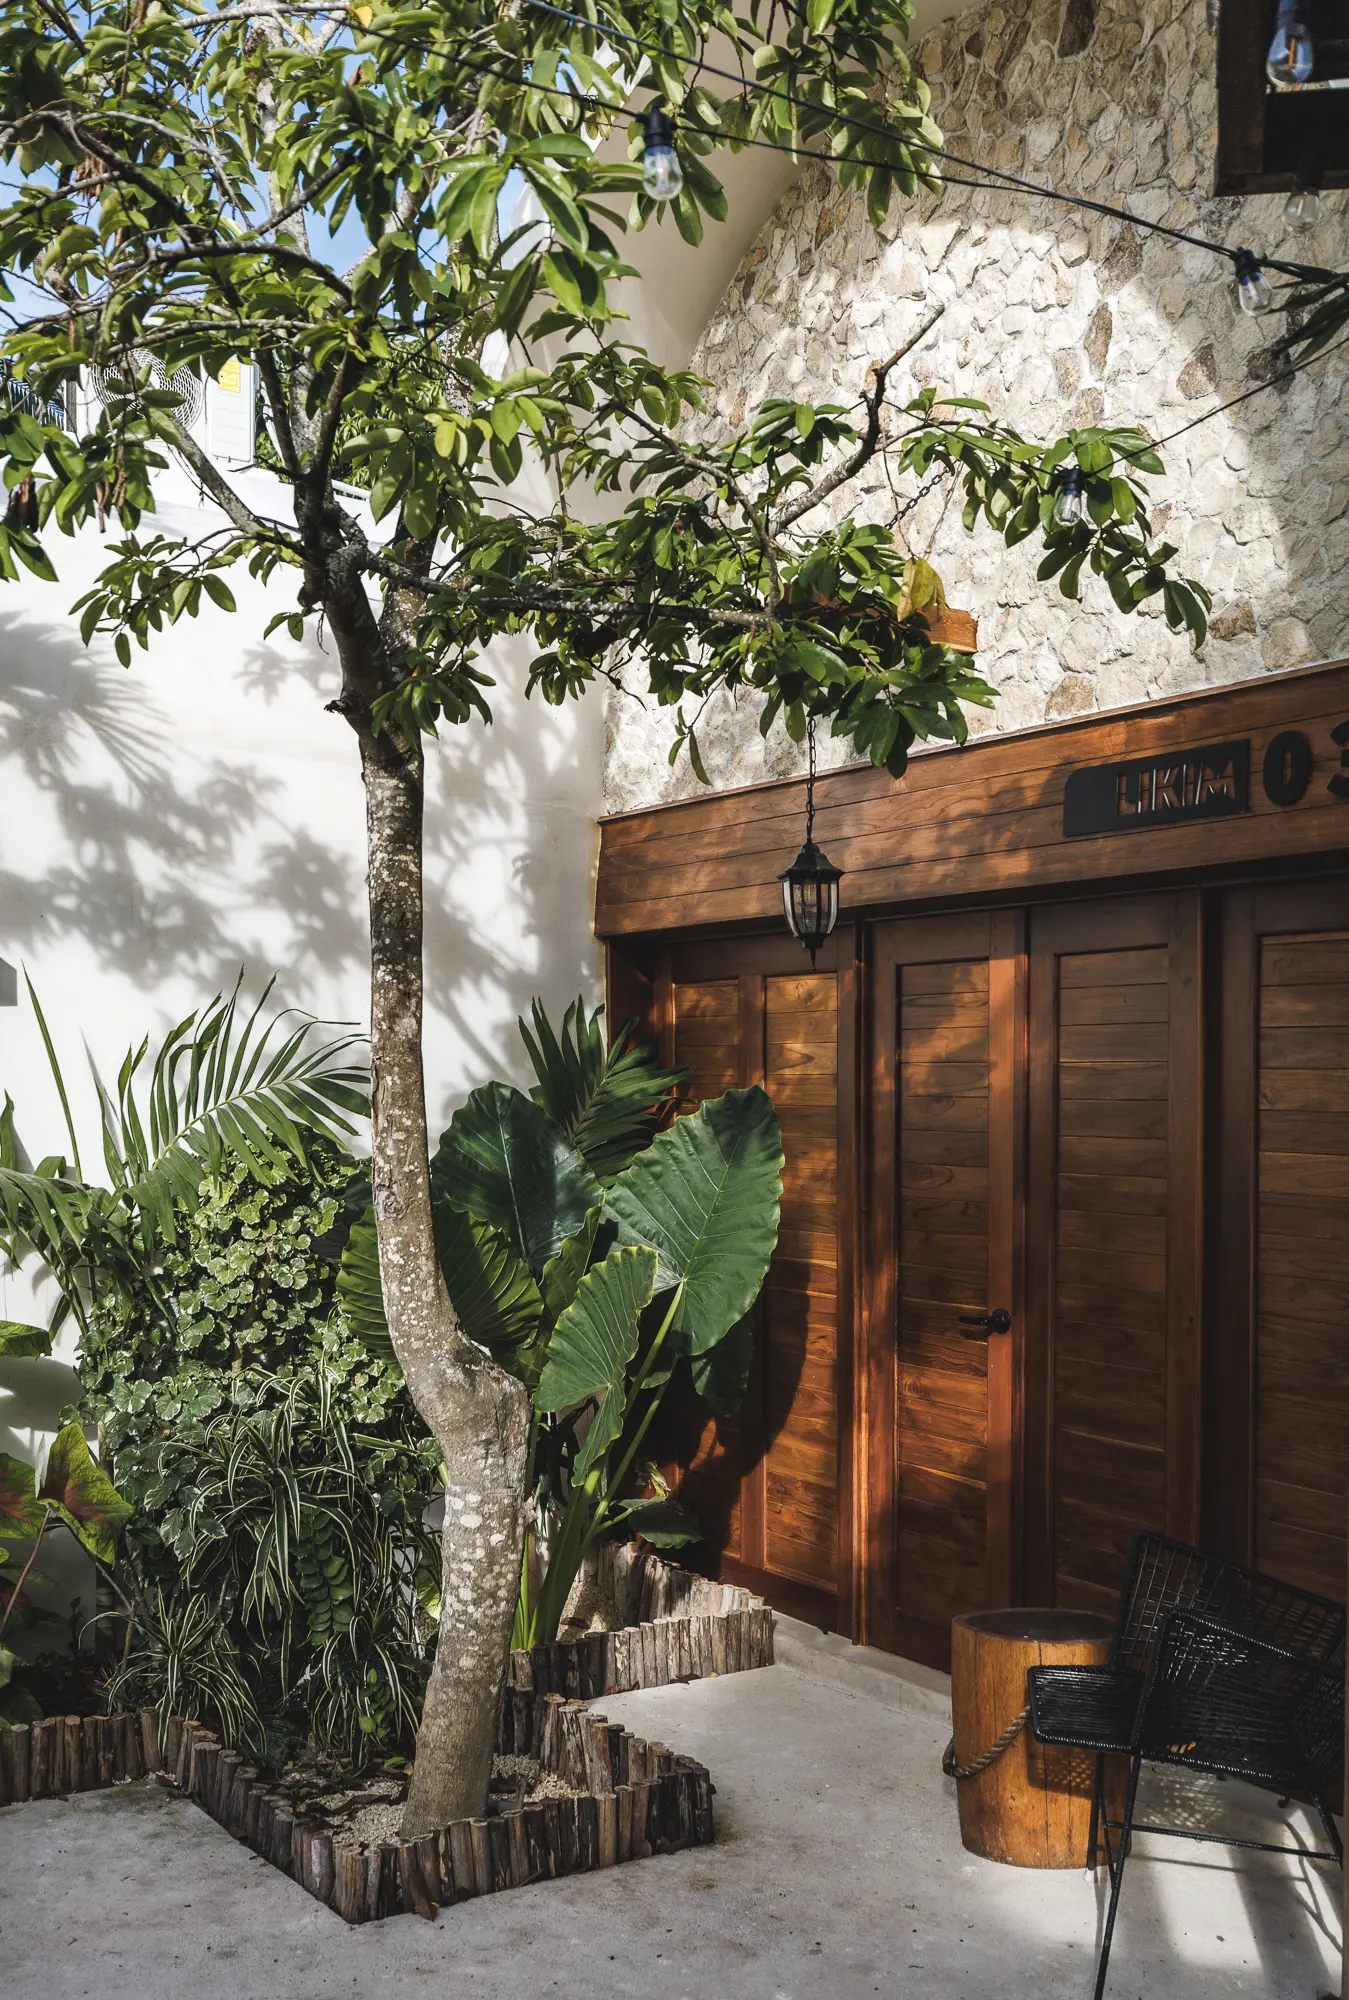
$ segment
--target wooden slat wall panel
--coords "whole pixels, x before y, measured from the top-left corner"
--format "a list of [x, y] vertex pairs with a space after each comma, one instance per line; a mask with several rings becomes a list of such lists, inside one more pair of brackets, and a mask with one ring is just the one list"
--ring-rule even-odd
[[[731, 978], [699, 982], [673, 982], [671, 1003], [674, 1029], [674, 1061], [692, 1072], [685, 1088], [694, 1102], [717, 1096], [742, 1084], [739, 979]], [[741, 1419], [718, 1417], [705, 1422], [679, 1483], [679, 1491], [708, 1533], [712, 1545], [735, 1559], [741, 1555]]]
[[1332, 1105], [1349, 1106], [1349, 934], [1265, 938], [1261, 944], [1259, 992], [1259, 1141], [1256, 1198], [1256, 1367], [1254, 1517], [1256, 1565], [1314, 1591], [1342, 1599], [1346, 1564], [1345, 1473], [1349, 1431], [1349, 1321], [1343, 1276], [1344, 1245], [1349, 1242], [1349, 1136], [1345, 1121], [1324, 1115]]
[[1058, 1163], [1055, 1210], [1053, 1525], [1054, 1602], [1087, 1610], [1113, 1607], [1130, 1538], [1137, 1527], [1160, 1525], [1166, 1518], [1166, 1374], [1169, 991], [1167, 949], [1161, 946], [1067, 954], [1058, 960]]
[[[767, 1450], [765, 1508], [766, 1559], [769, 1571], [832, 1589], [836, 1586], [838, 1525], [837, 1268], [837, 977], [830, 972], [766, 977], [764, 1081], [779, 1115], [786, 1157], [779, 1252], [767, 1282], [763, 1308]], [[813, 1254], [804, 1259], [792, 1251], [809, 1242]]]
[[987, 1602], [987, 1346], [961, 1337], [956, 1314], [987, 1309], [989, 1202], [989, 974], [987, 961], [907, 964], [899, 969], [899, 1044], [896, 1075], [898, 1117], [895, 1558], [897, 1603], [902, 1617], [940, 1626], [958, 1612]]

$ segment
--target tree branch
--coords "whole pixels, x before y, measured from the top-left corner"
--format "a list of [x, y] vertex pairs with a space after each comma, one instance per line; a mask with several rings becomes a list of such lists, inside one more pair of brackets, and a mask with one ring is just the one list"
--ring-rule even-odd
[[859, 473], [875, 455], [880, 445], [882, 408], [889, 374], [924, 339], [944, 314], [944, 304], [885, 362], [874, 364], [875, 386], [872, 394], [862, 393], [868, 412], [867, 427], [857, 447], [847, 460], [819, 482], [805, 495], [784, 509], [774, 525], [779, 533], [785, 531]]

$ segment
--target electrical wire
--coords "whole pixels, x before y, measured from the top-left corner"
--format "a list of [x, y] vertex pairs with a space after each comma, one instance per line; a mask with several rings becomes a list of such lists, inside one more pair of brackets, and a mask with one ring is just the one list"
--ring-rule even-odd
[[[1149, 221], [1125, 209], [1084, 196], [1063, 192], [915, 139], [906, 138], [884, 126], [849, 113], [833, 110], [774, 85], [759, 83], [697, 57], [683, 55], [666, 44], [651, 42], [601, 21], [593, 21], [549, 0], [524, 0], [530, 8], [634, 46], [649, 55], [658, 55], [736, 84], [746, 92], [776, 98], [797, 108], [828, 116], [833, 122], [951, 163], [1040, 198], [1060, 202], [1105, 215], [1235, 261], [1242, 251], [1167, 225]], [[1261, 260], [1262, 267], [1301, 277], [1327, 276], [1313, 267]], [[885, 160], [863, 162], [872, 166], [886, 166]]]

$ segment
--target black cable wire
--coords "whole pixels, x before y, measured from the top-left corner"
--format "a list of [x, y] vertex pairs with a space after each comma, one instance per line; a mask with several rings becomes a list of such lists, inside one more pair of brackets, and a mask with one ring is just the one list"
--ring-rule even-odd
[[[738, 73], [707, 62], [703, 57], [684, 55], [665, 44], [651, 42], [602, 21], [593, 21], [549, 0], [525, 0], [530, 7], [596, 33], [624, 41], [650, 55], [658, 55], [734, 83], [743, 90], [775, 98], [796, 108], [830, 116], [835, 122], [963, 167], [1044, 199], [1062, 202], [1124, 221], [1143, 229], [1234, 260], [1242, 253], [1203, 237], [1136, 216], [1132, 212], [1082, 196], [1067, 194], [914, 139], [908, 139], [879, 124], [850, 114], [834, 111], [777, 86], [750, 81]], [[1297, 275], [1315, 276], [1313, 267], [1272, 264], [1268, 266]], [[867, 161], [868, 165], [885, 166], [885, 161]]]

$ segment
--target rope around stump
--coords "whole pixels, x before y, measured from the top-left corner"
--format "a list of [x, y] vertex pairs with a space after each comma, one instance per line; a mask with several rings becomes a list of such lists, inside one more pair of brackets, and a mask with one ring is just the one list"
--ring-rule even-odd
[[977, 1775], [991, 1766], [1012, 1744], [1028, 1722], [1031, 1708], [1027, 1705], [1002, 1731], [989, 1749], [963, 1766], [957, 1766], [955, 1759], [955, 1739], [953, 1734], [942, 1756], [942, 1770], [945, 1775], [961, 1780]]

